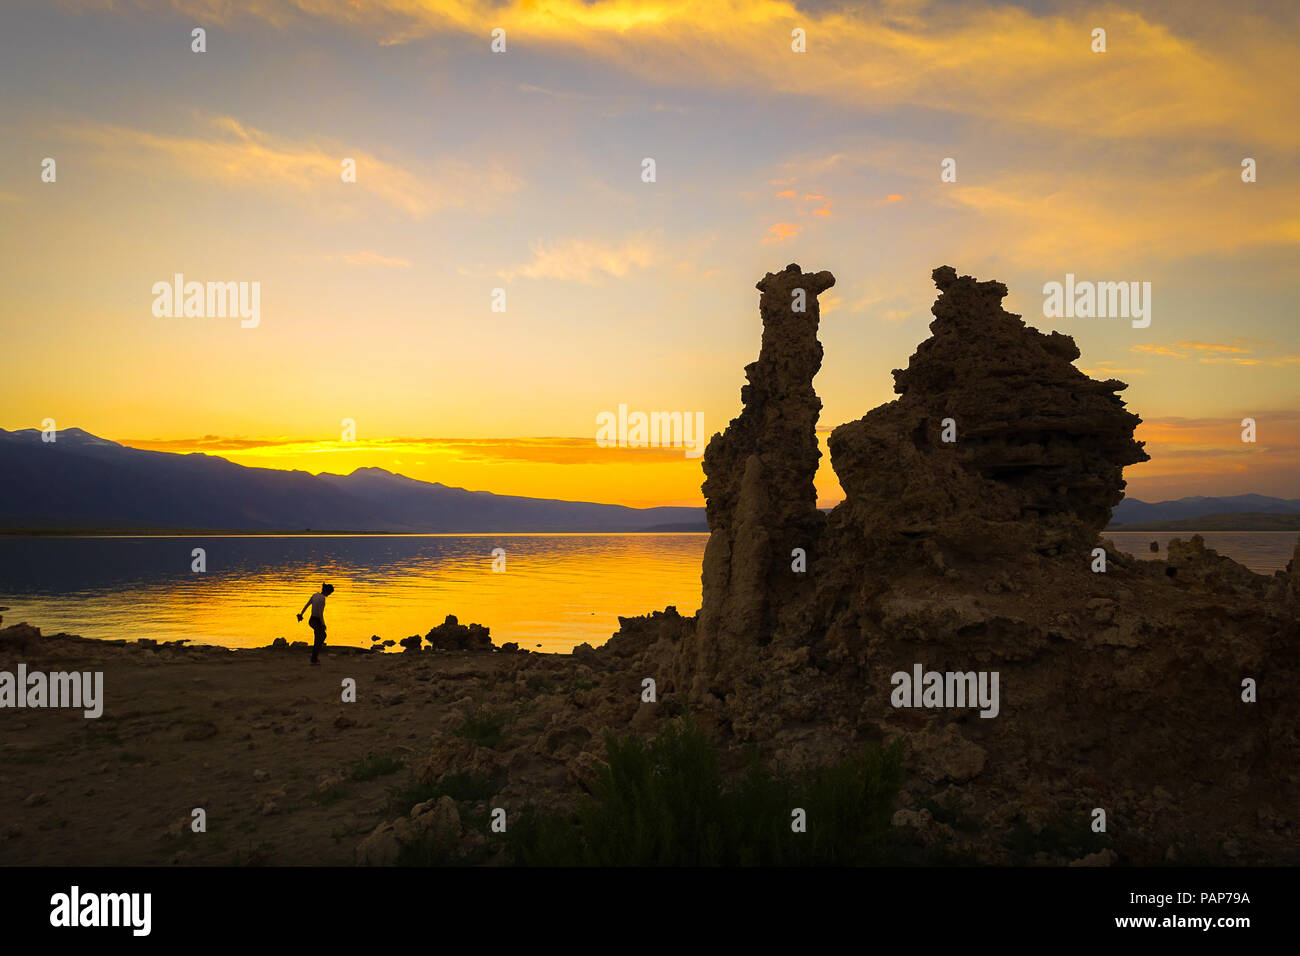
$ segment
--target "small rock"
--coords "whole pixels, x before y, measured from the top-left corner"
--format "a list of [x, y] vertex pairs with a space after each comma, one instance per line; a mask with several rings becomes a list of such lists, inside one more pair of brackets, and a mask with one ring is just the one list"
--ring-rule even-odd
[[317, 778], [316, 787], [318, 792], [323, 793], [333, 788], [341, 785], [345, 783], [345, 779], [344, 775], [337, 773], [324, 773]]

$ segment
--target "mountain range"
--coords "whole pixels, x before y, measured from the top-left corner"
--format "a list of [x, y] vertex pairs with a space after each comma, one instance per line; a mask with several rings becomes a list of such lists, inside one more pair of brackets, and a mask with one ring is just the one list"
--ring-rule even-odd
[[[1197, 496], [1152, 503], [1133, 498], [1126, 498], [1113, 510], [1110, 527], [1116, 529], [1132, 525], [1180, 521], [1210, 517], [1217, 519], [1235, 515], [1300, 515], [1300, 499], [1284, 499], [1252, 494], [1244, 494], [1227, 497], [1213, 497]], [[1198, 530], [1215, 530], [1208, 527]]]
[[[59, 430], [56, 442], [43, 442], [39, 429], [0, 430], [0, 529], [304, 531], [392, 532], [396, 533], [708, 531], [703, 507], [634, 508], [617, 505], [500, 495], [416, 480], [375, 467], [358, 468], [348, 475], [247, 467], [204, 453], [182, 454], [134, 449], [75, 428]], [[1153, 503], [1127, 497], [1114, 510], [1110, 528], [1140, 530], [1159, 522], [1175, 522], [1193, 531], [1189, 520], [1211, 517], [1200, 530], [1216, 530], [1211, 526], [1271, 527], [1268, 516], [1300, 515], [1300, 500], [1246, 494], [1226, 497], [1191, 497]]]
[[347, 475], [248, 467], [202, 453], [179, 454], [130, 448], [75, 428], [59, 429], [55, 442], [43, 442], [39, 429], [0, 431], [0, 529], [154, 530], [179, 529], [262, 531], [455, 532], [602, 532], [707, 530], [702, 507], [660, 507], [640, 509], [617, 505], [500, 495], [415, 480], [374, 467], [359, 468]]

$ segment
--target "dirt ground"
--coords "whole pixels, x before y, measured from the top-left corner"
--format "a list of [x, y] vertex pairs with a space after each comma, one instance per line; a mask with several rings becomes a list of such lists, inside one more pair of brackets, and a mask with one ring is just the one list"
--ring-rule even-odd
[[[476, 696], [476, 689], [517, 668], [520, 654], [445, 652], [418, 655], [326, 653], [320, 667], [309, 667], [307, 650], [141, 649], [59, 636], [0, 644], [0, 669], [14, 672], [20, 659], [32, 671], [104, 671], [104, 712], [99, 719], [85, 719], [80, 710], [0, 708], [0, 865], [201, 864], [353, 864], [357, 842], [390, 816], [389, 792], [410, 784], [429, 746]], [[402, 761], [402, 768], [368, 780], [360, 762], [369, 754]], [[205, 810], [207, 833], [191, 832], [192, 810]], [[356, 680], [356, 703], [342, 703], [343, 679]]]

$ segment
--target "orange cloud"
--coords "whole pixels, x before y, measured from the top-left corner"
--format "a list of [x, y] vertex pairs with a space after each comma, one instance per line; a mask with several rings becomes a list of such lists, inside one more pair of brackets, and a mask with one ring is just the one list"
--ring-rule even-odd
[[795, 237], [801, 231], [802, 226], [796, 224], [784, 222], [778, 222], [769, 227], [769, 235], [762, 240], [765, 243], [770, 243], [781, 242], [787, 239]]
[[1131, 351], [1148, 353], [1149, 354], [1180, 358], [1187, 357], [1185, 353], [1178, 352], [1168, 346], [1156, 345], [1144, 345], [1131, 346]]
[[660, 260], [661, 252], [658, 242], [647, 235], [635, 235], [614, 243], [595, 240], [567, 239], [551, 243], [537, 243], [532, 246], [533, 260], [523, 265], [499, 271], [497, 275], [508, 280], [516, 277], [557, 279], [592, 284], [606, 278], [622, 278], [634, 270], [648, 268]]
[[1262, 365], [1277, 366], [1288, 366], [1300, 363], [1300, 356], [1286, 355], [1269, 358], [1245, 357], [1253, 355], [1253, 350], [1239, 346], [1186, 340], [1175, 343], [1173, 347], [1158, 345], [1142, 345], [1132, 346], [1129, 350], [1156, 355], [1178, 358], [1189, 358], [1194, 353], [1198, 353], [1198, 361], [1203, 364], [1219, 364], [1226, 363], [1246, 367]]
[[1249, 354], [1251, 350], [1233, 346], [1210, 343], [1205, 343], [1190, 341], [1183, 341], [1176, 343], [1176, 347], [1197, 351], [1221, 353]]
[[1236, 494], [1250, 492], [1294, 498], [1294, 476], [1300, 469], [1300, 411], [1263, 411], [1249, 415], [1257, 422], [1257, 442], [1242, 442], [1242, 418], [1162, 418], [1143, 421], [1136, 430], [1136, 438], [1144, 442], [1152, 460], [1124, 470], [1130, 496], [1150, 499], [1198, 494]]
[[[428, 455], [461, 462], [525, 462], [541, 464], [595, 464], [645, 462], [678, 462], [684, 457], [681, 447], [641, 448], [600, 447], [596, 444], [594, 427], [592, 437], [462, 438], [400, 438], [351, 441], [283, 438], [251, 439], [210, 435], [189, 439], [132, 439], [119, 442], [132, 448], [179, 453], [202, 452], [226, 457], [233, 452], [246, 459], [254, 457], [277, 460], [344, 453], [358, 457], [358, 467], [371, 457], [397, 455]], [[268, 461], [269, 467], [285, 467]]]

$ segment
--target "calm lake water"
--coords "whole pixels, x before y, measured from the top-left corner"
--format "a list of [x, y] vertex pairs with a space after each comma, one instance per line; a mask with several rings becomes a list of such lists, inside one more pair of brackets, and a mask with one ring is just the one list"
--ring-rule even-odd
[[[5, 625], [25, 621], [49, 633], [65, 632], [106, 639], [182, 639], [234, 647], [263, 646], [278, 637], [310, 641], [310, 629], [294, 616], [325, 579], [337, 587], [326, 606], [330, 643], [369, 647], [371, 634], [394, 640], [426, 632], [449, 614], [490, 627], [494, 642], [516, 641], [528, 649], [564, 653], [583, 641], [599, 645], [618, 629], [617, 618], [675, 606], [685, 615], [698, 610], [701, 595], [700, 566], [708, 534], [548, 534], [536, 535], [0, 537], [0, 603]], [[1298, 536], [1292, 532], [1205, 532], [1206, 544], [1263, 574], [1284, 568]], [[1108, 535], [1120, 549], [1142, 558], [1164, 557], [1168, 541], [1191, 533], [1120, 532]], [[193, 548], [206, 549], [207, 573], [191, 572]], [[506, 571], [493, 573], [492, 550], [505, 549]], [[1158, 555], [1148, 551], [1152, 539], [1161, 543]]]
[[[1154, 559], [1166, 559], [1168, 542], [1178, 537], [1187, 542], [1195, 534], [1199, 533], [1205, 539], [1205, 546], [1239, 562], [1257, 573], [1269, 575], [1284, 569], [1292, 556], [1297, 539], [1300, 535], [1293, 531], [1263, 532], [1204, 532], [1182, 531], [1178, 532], [1105, 532], [1103, 536], [1110, 538], [1121, 551], [1141, 558]], [[1157, 554], [1149, 551], [1151, 541], [1157, 541], [1161, 549]]]
[[[261, 536], [0, 537], [0, 604], [6, 625], [26, 620], [48, 634], [64, 632], [105, 639], [182, 639], [231, 647], [265, 646], [276, 638], [311, 641], [310, 628], [295, 615], [325, 580], [336, 586], [325, 612], [329, 644], [369, 646], [371, 634], [394, 640], [426, 632], [448, 616], [489, 626], [494, 643], [515, 641], [532, 650], [567, 653], [578, 643], [603, 644], [618, 628], [618, 615], [632, 616], [674, 605], [685, 615], [698, 611], [701, 595], [700, 566], [708, 534]], [[207, 573], [191, 572], [193, 548], [206, 549]], [[505, 572], [494, 572], [492, 551], [505, 549]]]

